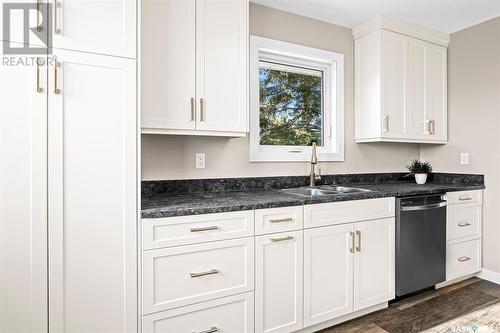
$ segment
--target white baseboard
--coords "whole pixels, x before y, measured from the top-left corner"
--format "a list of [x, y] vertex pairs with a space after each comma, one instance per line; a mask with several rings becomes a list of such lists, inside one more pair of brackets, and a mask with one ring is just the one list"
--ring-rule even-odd
[[500, 273], [486, 269], [483, 268], [482, 271], [475, 275], [478, 277], [485, 280], [498, 284], [500, 284]]

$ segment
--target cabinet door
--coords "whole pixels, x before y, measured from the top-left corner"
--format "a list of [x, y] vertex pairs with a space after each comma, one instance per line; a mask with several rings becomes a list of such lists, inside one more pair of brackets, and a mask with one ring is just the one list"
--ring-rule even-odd
[[421, 140], [436, 141], [447, 141], [447, 67], [447, 49], [430, 43], [415, 39], [410, 39], [409, 64], [410, 71], [409, 80], [410, 91], [409, 96], [410, 107], [413, 117], [414, 137]]
[[247, 132], [247, 56], [248, 34], [247, 30], [248, 20], [248, 1], [226, 0], [196, 0], [197, 12], [197, 100], [199, 104], [197, 119], [197, 130], [232, 132]]
[[428, 139], [429, 131], [429, 122], [427, 116], [427, 105], [426, 63], [427, 43], [423, 41], [411, 38], [409, 40], [409, 93], [408, 100], [412, 115], [413, 123], [413, 131], [415, 139]]
[[353, 312], [353, 262], [352, 225], [339, 225], [304, 230], [304, 323], [305, 327]]
[[136, 19], [137, 5], [136, 0], [101, 0], [97, 1], [67, 0], [51, 0], [52, 35], [54, 48], [73, 50], [133, 58], [136, 58]]
[[303, 304], [302, 300], [303, 252], [303, 236], [302, 231], [283, 233], [256, 237], [256, 286], [255, 290], [256, 308], [256, 332], [289, 332], [301, 329], [302, 325]]
[[388, 218], [379, 220], [369, 221], [358, 223], [354, 226], [356, 234], [356, 251], [354, 257], [354, 312], [377, 304], [382, 303], [394, 298], [395, 294], [395, 222], [394, 218]]
[[406, 36], [383, 30], [382, 35], [382, 113], [382, 136], [389, 138], [404, 138], [409, 136], [411, 127], [409, 121], [407, 104], [406, 99], [407, 94], [408, 70], [407, 62], [408, 56], [408, 39]]
[[0, 296], [0, 332], [46, 332], [47, 324], [47, 180], [47, 166], [46, 129], [47, 125], [46, 92], [46, 67], [40, 67], [37, 81], [37, 66], [8, 66], [3, 63], [0, 67]]
[[427, 117], [430, 122], [430, 135], [432, 140], [447, 141], [447, 49], [444, 47], [428, 43], [426, 58], [426, 71], [427, 101], [428, 105], [427, 112]]
[[49, 305], [50, 309], [49, 322], [52, 332], [114, 332], [135, 331], [137, 327], [137, 281], [136, 228], [137, 222], [136, 181], [137, 163], [136, 149], [137, 139], [135, 72], [135, 60], [78, 52], [56, 50], [54, 54], [57, 58], [57, 72], [54, 62], [51, 67], [49, 78], [49, 271]]
[[[46, 40], [48, 28], [37, 30], [29, 28], [42, 27], [44, 20], [44, 14], [48, 16], [47, 9], [46, 0], [0, 0], [0, 18], [2, 18], [2, 24], [0, 24], [0, 40], [37, 46], [44, 47], [46, 46], [39, 36]], [[25, 14], [27, 14], [28, 22], [25, 22]], [[21, 47], [21, 45], [14, 45], [10, 47]], [[4, 19], [9, 19], [9, 25]], [[9, 31], [3, 31], [6, 27]], [[46, 21], [49, 20], [46, 16]]]
[[141, 78], [142, 128], [147, 129], [195, 130], [195, 110], [196, 106], [195, 93], [195, 0], [167, 0], [163, 1], [153, 0], [143, 0], [141, 9], [143, 18], [141, 29], [142, 36], [141, 47]]

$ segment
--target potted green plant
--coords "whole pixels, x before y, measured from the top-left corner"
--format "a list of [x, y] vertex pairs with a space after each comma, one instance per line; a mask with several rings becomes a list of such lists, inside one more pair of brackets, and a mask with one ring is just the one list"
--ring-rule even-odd
[[416, 183], [419, 184], [425, 184], [427, 180], [427, 175], [432, 172], [432, 168], [431, 164], [427, 161], [423, 162], [418, 160], [413, 160], [410, 164], [406, 166], [406, 167], [411, 174], [415, 176]]

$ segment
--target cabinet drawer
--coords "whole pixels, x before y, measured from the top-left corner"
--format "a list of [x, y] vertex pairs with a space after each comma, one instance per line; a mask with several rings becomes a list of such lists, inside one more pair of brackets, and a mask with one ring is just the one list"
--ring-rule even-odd
[[174, 217], [150, 219], [142, 219], [143, 237], [143, 250], [198, 243], [209, 241], [251, 236], [253, 235], [253, 227], [254, 211], [241, 211], [236, 212]]
[[481, 241], [480, 239], [449, 245], [447, 247], [446, 281], [448, 281], [481, 271]]
[[253, 290], [254, 282], [254, 238], [241, 238], [243, 239], [229, 240], [209, 243], [146, 251], [143, 254], [143, 312], [146, 314], [221, 297]]
[[472, 191], [449, 192], [447, 194], [447, 202], [449, 205], [458, 204], [472, 204], [470, 203], [481, 204], [482, 202], [482, 190], [474, 190]]
[[292, 206], [294, 207], [289, 207], [265, 209], [255, 210], [255, 234], [259, 235], [278, 232], [284, 232], [302, 229], [303, 223], [303, 210], [302, 206]]
[[481, 224], [482, 206], [456, 205], [452, 205], [447, 208], [447, 239], [448, 241], [473, 239], [481, 237]]
[[360, 200], [338, 202], [317, 204], [308, 205], [304, 206], [304, 224], [305, 228], [324, 226], [368, 220], [391, 217], [395, 216], [395, 198], [392, 197], [388, 198], [383, 198]]
[[232, 332], [249, 333], [254, 331], [253, 313], [254, 309], [253, 300], [253, 292], [231, 296], [171, 310], [144, 316], [142, 322], [143, 332], [152, 333], [197, 333], [214, 331], [215, 332]]

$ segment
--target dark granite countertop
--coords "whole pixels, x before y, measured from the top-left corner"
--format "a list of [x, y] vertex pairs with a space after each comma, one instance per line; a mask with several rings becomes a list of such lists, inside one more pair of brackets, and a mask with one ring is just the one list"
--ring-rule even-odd
[[418, 185], [411, 181], [400, 180], [396, 181], [389, 180], [361, 183], [350, 183], [346, 185], [373, 190], [369, 192], [330, 195], [318, 197], [304, 197], [283, 192], [275, 188], [262, 188], [239, 190], [228, 190], [215, 192], [207, 191], [176, 193], [166, 192], [162, 193], [152, 192], [142, 194], [142, 218], [155, 218], [225, 212], [301, 205], [308, 204], [354, 200], [399, 196], [410, 196], [426, 194], [437, 194], [446, 192], [484, 189], [484, 182], [471, 181], [467, 183], [467, 179], [459, 182], [443, 177], [439, 178], [424, 185]]

